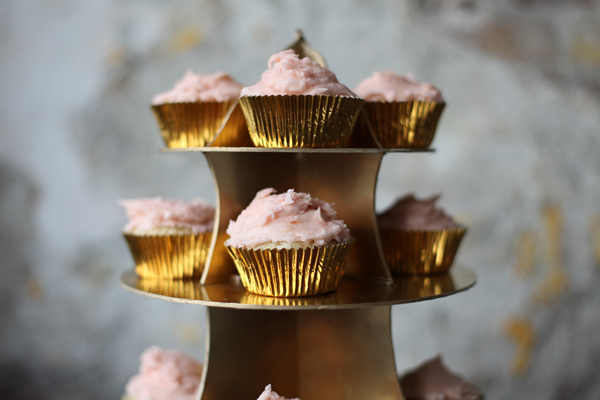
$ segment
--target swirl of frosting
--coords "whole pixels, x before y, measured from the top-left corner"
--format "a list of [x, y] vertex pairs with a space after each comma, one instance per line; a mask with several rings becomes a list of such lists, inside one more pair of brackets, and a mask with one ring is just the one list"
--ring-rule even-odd
[[383, 71], [381, 72], [374, 72], [372, 76], [362, 81], [354, 90], [357, 95], [368, 101], [385, 101], [392, 102], [417, 100], [422, 101], [439, 102], [443, 102], [440, 90], [428, 83], [419, 83], [410, 73], [405, 76], [396, 75], [393, 71]]
[[426, 362], [414, 371], [408, 373], [401, 378], [400, 382], [403, 394], [407, 399], [422, 400], [478, 400], [482, 399], [480, 391], [473, 385], [463, 380], [459, 377], [453, 374], [445, 368], [439, 356]]
[[284, 397], [279, 395], [271, 389], [271, 384], [268, 384], [263, 392], [259, 397], [257, 400], [301, 400], [297, 398], [292, 399], [288, 399]]
[[434, 230], [452, 228], [457, 226], [451, 217], [447, 216], [442, 210], [435, 208], [435, 202], [439, 199], [439, 194], [429, 199], [421, 200], [416, 199], [414, 195], [410, 194], [398, 200], [392, 207], [382, 214], [378, 215], [378, 224], [380, 228], [389, 228], [405, 230]]
[[156, 95], [153, 99], [152, 104], [176, 103], [187, 102], [223, 102], [237, 99], [240, 95], [243, 86], [235, 81], [227, 74], [223, 72], [219, 72], [209, 75], [200, 75], [188, 70], [182, 79], [176, 83], [172, 90]]
[[268, 69], [263, 73], [260, 81], [254, 85], [242, 89], [241, 96], [266, 95], [325, 95], [358, 97], [345, 86], [338, 81], [334, 73], [306, 57], [302, 59], [292, 50], [285, 50], [270, 57], [268, 63]]
[[178, 351], [166, 350], [153, 346], [144, 351], [140, 358], [140, 364], [139, 373], [131, 378], [126, 386], [126, 393], [129, 398], [137, 400], [194, 400], [198, 390], [203, 368], [202, 363]]
[[275, 189], [267, 188], [258, 192], [253, 200], [247, 208], [241, 212], [236, 221], [231, 221], [227, 230], [230, 237], [225, 244], [234, 247], [255, 247], [263, 245], [281, 244], [285, 245], [294, 244], [301, 246], [317, 246], [328, 245], [335, 242], [341, 243], [350, 240], [349, 230], [342, 220], [336, 219], [336, 212], [330, 204], [317, 198], [313, 198], [308, 194], [295, 192], [291, 188], [284, 194], [275, 195]]
[[156, 197], [154, 198], [123, 200], [119, 202], [126, 210], [129, 220], [128, 224], [124, 228], [124, 232], [142, 234], [160, 228], [174, 228], [174, 230], [182, 230], [194, 233], [204, 233], [212, 230], [215, 212], [214, 208], [201, 199], [196, 199], [190, 202], [187, 202]]

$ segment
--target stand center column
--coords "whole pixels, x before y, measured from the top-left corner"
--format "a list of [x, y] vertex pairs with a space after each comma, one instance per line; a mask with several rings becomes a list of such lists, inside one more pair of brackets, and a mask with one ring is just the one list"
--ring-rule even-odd
[[269, 382], [280, 395], [290, 398], [298, 397], [304, 400], [403, 400], [398, 382], [391, 336], [390, 306], [334, 310], [278, 311], [249, 310], [209, 307], [208, 361], [204, 380], [201, 385], [200, 400], [245, 399], [256, 399]]

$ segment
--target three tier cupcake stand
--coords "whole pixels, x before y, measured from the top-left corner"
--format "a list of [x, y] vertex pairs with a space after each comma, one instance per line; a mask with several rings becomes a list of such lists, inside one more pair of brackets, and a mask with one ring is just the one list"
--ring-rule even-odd
[[[246, 136], [228, 135], [221, 134], [207, 147], [163, 150], [168, 153], [185, 151], [202, 152], [210, 165], [217, 188], [216, 219], [206, 265], [200, 281], [140, 279], [133, 271], [122, 274], [121, 283], [125, 288], [136, 293], [169, 301], [208, 306], [208, 329], [205, 367], [197, 400], [256, 399], [268, 383], [281, 395], [308, 400], [403, 400], [395, 365], [391, 326], [391, 307], [451, 295], [468, 289], [476, 283], [475, 273], [463, 266], [456, 265], [446, 274], [392, 276], [386, 264], [375, 218], [375, 193], [378, 171], [385, 153], [431, 152], [431, 149], [382, 149], [368, 131], [354, 131], [352, 147], [313, 149], [255, 148]], [[226, 224], [251, 202], [257, 191], [271, 186], [280, 192], [293, 188], [332, 203], [356, 240], [350, 254], [345, 274], [336, 291], [318, 296], [295, 298], [278, 298], [255, 295], [245, 290], [224, 245]]]

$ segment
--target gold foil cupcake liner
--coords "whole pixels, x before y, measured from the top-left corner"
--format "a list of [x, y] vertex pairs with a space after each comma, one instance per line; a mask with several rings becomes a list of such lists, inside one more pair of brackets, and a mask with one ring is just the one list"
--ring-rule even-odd
[[389, 268], [393, 274], [430, 274], [447, 272], [452, 264], [462, 238], [467, 230], [463, 226], [449, 229], [426, 231], [414, 231], [384, 228], [380, 230], [380, 236]]
[[356, 119], [364, 102], [363, 99], [344, 96], [310, 95], [279, 95], [275, 96], [244, 96], [239, 99], [248, 127], [250, 136], [255, 146], [273, 148], [294, 148], [307, 147], [311, 148], [332, 147], [346, 147], [351, 136]]
[[[403, 102], [366, 102], [364, 108], [375, 137], [383, 148], [425, 148], [429, 147], [434, 137], [441, 114], [446, 104], [444, 103], [417, 101], [407, 101]], [[359, 119], [361, 126], [366, 124]], [[365, 125], [361, 129], [367, 129]]]
[[[232, 107], [236, 106], [236, 100], [223, 102], [204, 102], [170, 103], [150, 106], [157, 120], [163, 138], [167, 147], [174, 148], [204, 147], [209, 145], [223, 128], [222, 134], [233, 139], [242, 135], [247, 135], [247, 130], [243, 113], [238, 107], [231, 111]], [[230, 111], [231, 115], [225, 126], [226, 118]]]
[[319, 246], [295, 249], [272, 249], [256, 250], [248, 248], [238, 248], [226, 246], [235, 263], [243, 285], [248, 291], [260, 295], [278, 297], [299, 297], [317, 295], [335, 290], [344, 273], [347, 255], [354, 240], [345, 243], [323, 246]]
[[190, 278], [199, 278], [203, 271], [212, 233], [175, 235], [140, 235], [123, 233], [128, 244], [136, 264], [135, 272], [142, 278], [169, 278], [173, 279]]

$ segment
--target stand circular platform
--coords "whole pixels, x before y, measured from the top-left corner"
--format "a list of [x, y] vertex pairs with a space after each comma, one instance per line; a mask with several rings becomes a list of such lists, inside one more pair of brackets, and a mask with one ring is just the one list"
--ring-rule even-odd
[[303, 310], [355, 308], [401, 304], [428, 300], [448, 296], [471, 288], [476, 282], [476, 276], [469, 268], [462, 266], [454, 266], [449, 273], [432, 275], [408, 275], [394, 278], [394, 285], [360, 281], [345, 277], [340, 283], [336, 291], [324, 295], [296, 298], [279, 298], [256, 295], [245, 290], [236, 275], [226, 282], [204, 285], [200, 285], [198, 281], [181, 280], [141, 279], [132, 271], [124, 273], [121, 278], [122, 287], [137, 293], [169, 301], [225, 308], [264, 310]]

